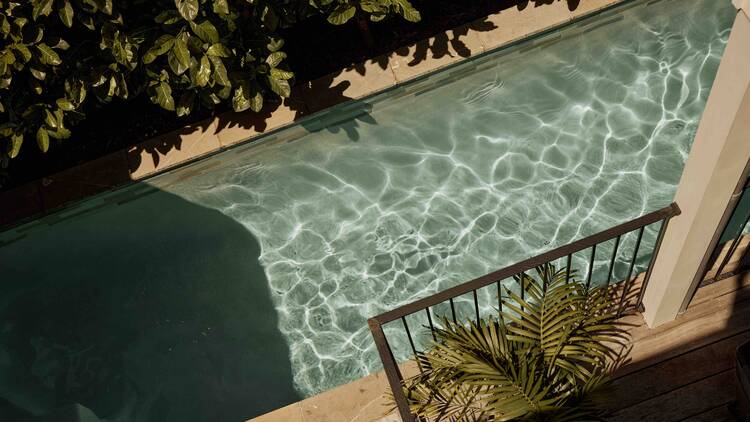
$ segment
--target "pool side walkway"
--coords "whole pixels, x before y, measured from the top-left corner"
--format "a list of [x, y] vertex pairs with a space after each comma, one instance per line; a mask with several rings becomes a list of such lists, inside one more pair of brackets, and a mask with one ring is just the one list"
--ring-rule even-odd
[[579, 2], [563, 0], [554, 0], [549, 3], [529, 2], [521, 9], [514, 7], [401, 49], [363, 62], [295, 88], [291, 97], [276, 105], [268, 105], [259, 113], [228, 113], [146, 141], [134, 146], [4, 192], [0, 194], [0, 229], [10, 227], [33, 218], [48, 214], [87, 197], [128, 184], [252, 140], [262, 135], [289, 125], [301, 118], [345, 101], [366, 97], [438, 69], [484, 52], [494, 50], [524, 38], [567, 23], [623, 1], [619, 0], [586, 0]]

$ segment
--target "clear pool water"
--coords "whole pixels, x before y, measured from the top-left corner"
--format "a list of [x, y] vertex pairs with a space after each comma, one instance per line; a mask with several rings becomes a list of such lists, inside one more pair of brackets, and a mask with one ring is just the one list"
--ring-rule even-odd
[[[729, 1], [701, 0], [631, 1], [625, 8], [469, 62], [376, 97], [340, 107], [266, 138], [123, 190], [92, 199], [76, 207], [0, 235], [0, 416], [46, 413], [63, 403], [78, 402], [110, 421], [242, 420], [357, 378], [381, 368], [365, 322], [368, 317], [667, 205], [672, 199], [735, 14]], [[402, 358], [407, 351], [394, 330], [389, 333]], [[624, 253], [615, 271], [622, 274], [626, 265]], [[597, 256], [600, 263], [608, 262], [606, 251]]]

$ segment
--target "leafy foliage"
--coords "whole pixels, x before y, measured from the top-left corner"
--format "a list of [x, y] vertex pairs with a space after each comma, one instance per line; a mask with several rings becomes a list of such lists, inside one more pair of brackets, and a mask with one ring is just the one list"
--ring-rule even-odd
[[0, 159], [5, 161], [18, 155], [25, 139], [33, 137], [44, 152], [49, 148], [50, 139], [65, 139], [71, 135], [70, 127], [85, 117], [86, 108], [144, 94], [155, 104], [180, 116], [187, 115], [199, 107], [213, 108], [222, 103], [230, 104], [235, 111], [251, 110], [257, 113], [269, 98], [289, 97], [294, 74], [285, 64], [284, 41], [276, 32], [314, 14], [324, 14], [332, 24], [343, 24], [358, 14], [377, 21], [391, 15], [399, 15], [410, 21], [419, 21], [420, 15], [407, 0], [40, 0], [0, 0], [0, 113], [3, 117], [0, 127]]
[[610, 299], [610, 291], [605, 286], [588, 291], [580, 282], [566, 282], [565, 271], [548, 264], [537, 269], [537, 279], [526, 275], [516, 278], [525, 293], [524, 298], [509, 290], [499, 320], [492, 317], [465, 325], [443, 319], [443, 328], [437, 328], [435, 346], [417, 358], [424, 372], [405, 381], [404, 393], [408, 399], [413, 413], [428, 420], [497, 420], [572, 421], [601, 420], [602, 410], [593, 398], [593, 393], [605, 385], [617, 359], [614, 347], [624, 334], [615, 321], [617, 315]]

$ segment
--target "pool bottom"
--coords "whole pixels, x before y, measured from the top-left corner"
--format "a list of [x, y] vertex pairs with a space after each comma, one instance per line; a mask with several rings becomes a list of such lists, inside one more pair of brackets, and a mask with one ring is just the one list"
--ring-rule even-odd
[[[17, 251], [35, 256], [36, 265], [20, 274], [13, 269], [4, 269], [0, 297], [0, 421], [14, 421], [26, 416], [47, 414], [66, 404], [80, 403], [107, 421], [149, 422], [207, 420], [242, 421], [303, 398], [293, 386], [288, 344], [278, 329], [278, 316], [269, 295], [267, 279], [257, 260], [260, 250], [257, 240], [239, 224], [219, 212], [201, 207], [169, 193], [158, 191], [136, 201], [88, 214], [85, 222], [74, 219], [58, 223], [53, 238], [37, 232], [43, 239], [32, 248]], [[5, 253], [2, 258], [15, 261], [27, 258]]]

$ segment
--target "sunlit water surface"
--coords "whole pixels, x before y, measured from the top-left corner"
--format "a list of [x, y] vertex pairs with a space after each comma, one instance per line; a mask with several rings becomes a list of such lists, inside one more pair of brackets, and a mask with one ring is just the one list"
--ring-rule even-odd
[[[670, 204], [731, 27], [733, 9], [728, 3], [711, 0], [666, 1], [629, 10], [619, 20], [541, 48], [484, 61], [479, 70], [437, 83], [428, 91], [378, 103], [370, 114], [305, 136], [292, 143], [253, 149], [231, 165], [166, 189], [187, 199], [219, 210], [242, 224], [260, 240], [261, 258], [280, 317], [280, 329], [289, 343], [296, 386], [308, 396], [381, 368], [366, 322], [368, 317]], [[407, 356], [403, 341], [392, 330], [400, 358]]]

